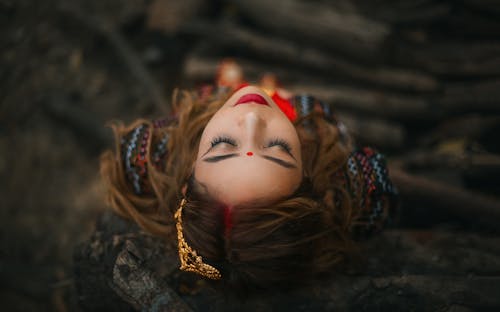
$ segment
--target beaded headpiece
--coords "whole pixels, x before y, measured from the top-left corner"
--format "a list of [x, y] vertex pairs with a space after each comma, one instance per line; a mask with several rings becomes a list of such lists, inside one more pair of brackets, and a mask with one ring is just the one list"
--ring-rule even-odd
[[154, 120], [151, 125], [145, 124], [140, 124], [127, 134], [121, 138], [120, 146], [123, 165], [126, 176], [136, 195], [142, 195], [151, 193], [151, 188], [147, 181], [148, 173], [148, 162], [158, 170], [162, 170], [163, 165], [168, 153], [167, 148], [169, 141], [169, 134], [160, 131], [176, 120], [173, 118]]
[[187, 243], [184, 238], [183, 234], [182, 217], [182, 212], [183, 208], [186, 203], [186, 199], [182, 199], [181, 203], [179, 207], [174, 216], [176, 221], [176, 225], [178, 241], [178, 250], [180, 262], [181, 264], [180, 269], [187, 272], [193, 272], [213, 280], [218, 280], [222, 277], [219, 271], [215, 268], [208, 264], [204, 263], [201, 256], [197, 255], [196, 251], [191, 248]]
[[[395, 215], [393, 210], [397, 207], [398, 190], [391, 182], [388, 171], [385, 156], [371, 148], [366, 147], [355, 149], [348, 158], [347, 165], [347, 170], [343, 171], [342, 178], [346, 184], [348, 190], [352, 193], [350, 197], [355, 198], [355, 194], [361, 194], [359, 205], [361, 209], [361, 214], [356, 223], [361, 226], [357, 229], [364, 234], [368, 234], [380, 231], [386, 221], [391, 221], [387, 219], [388, 215]], [[383, 207], [387, 204], [390, 211]]]

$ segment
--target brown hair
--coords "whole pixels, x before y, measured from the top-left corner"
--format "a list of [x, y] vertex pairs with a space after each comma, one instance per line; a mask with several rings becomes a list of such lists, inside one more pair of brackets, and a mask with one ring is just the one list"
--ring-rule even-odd
[[161, 168], [152, 165], [150, 152], [146, 153], [147, 167], [147, 183], [152, 192], [137, 196], [128, 182], [124, 172], [119, 143], [124, 136], [140, 124], [151, 126], [151, 121], [139, 120], [127, 127], [120, 124], [113, 124], [117, 144], [116, 153], [108, 151], [103, 154], [101, 160], [101, 174], [109, 186], [108, 200], [117, 213], [134, 221], [147, 231], [176, 242], [176, 237], [173, 228], [173, 215], [182, 196], [181, 187], [188, 185], [186, 196], [187, 202], [183, 212], [184, 237], [188, 243], [205, 261], [221, 271], [223, 281], [234, 288], [252, 285], [263, 286], [300, 281], [304, 278], [330, 269], [343, 258], [350, 246], [350, 228], [357, 213], [356, 204], [357, 200], [350, 197], [339, 174], [345, 166], [351, 149], [350, 144], [340, 143], [337, 127], [326, 121], [322, 116], [313, 114], [300, 119], [295, 122], [301, 143], [304, 172], [304, 180], [296, 192], [288, 197], [266, 206], [250, 205], [232, 208], [230, 230], [225, 228], [224, 208], [205, 192], [193, 177], [193, 167], [201, 135], [205, 126], [226, 98], [201, 100], [191, 93], [174, 94], [174, 110], [179, 118], [176, 125], [165, 128], [154, 129], [146, 144], [152, 145], [161, 135], [168, 133], [170, 139], [168, 145], [169, 154]]

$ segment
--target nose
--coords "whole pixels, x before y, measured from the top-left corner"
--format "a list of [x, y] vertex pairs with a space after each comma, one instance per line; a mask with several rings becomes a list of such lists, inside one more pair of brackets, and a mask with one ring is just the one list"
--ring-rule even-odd
[[257, 143], [259, 138], [260, 138], [261, 134], [265, 127], [265, 121], [259, 113], [254, 111], [246, 113], [243, 117], [243, 121], [246, 132], [247, 139], [252, 143]]

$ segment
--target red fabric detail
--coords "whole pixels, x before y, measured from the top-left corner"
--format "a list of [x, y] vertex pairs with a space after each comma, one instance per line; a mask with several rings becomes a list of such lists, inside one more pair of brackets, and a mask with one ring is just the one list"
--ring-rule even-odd
[[283, 112], [292, 122], [296, 120], [297, 116], [295, 109], [290, 101], [282, 97], [276, 92], [274, 92], [273, 96], [272, 94], [272, 99], [278, 106]]
[[[135, 166], [140, 168], [139, 174], [143, 176], [147, 173], [146, 172], [147, 161], [145, 156], [137, 155], [135, 161]], [[146, 177], [142, 177], [140, 178], [144, 178]]]
[[373, 149], [369, 147], [365, 147], [364, 146], [363, 151], [367, 157], [372, 157], [375, 153]]

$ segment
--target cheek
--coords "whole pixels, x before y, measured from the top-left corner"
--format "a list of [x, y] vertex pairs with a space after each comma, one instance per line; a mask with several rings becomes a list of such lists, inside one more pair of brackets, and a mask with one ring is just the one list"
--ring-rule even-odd
[[210, 170], [214, 168], [210, 166], [206, 166], [206, 165], [201, 163], [202, 161], [198, 159], [195, 163], [194, 170], [196, 180], [200, 181], [200, 182], [204, 183], [208, 180], [212, 180], [209, 178], [215, 174]]

